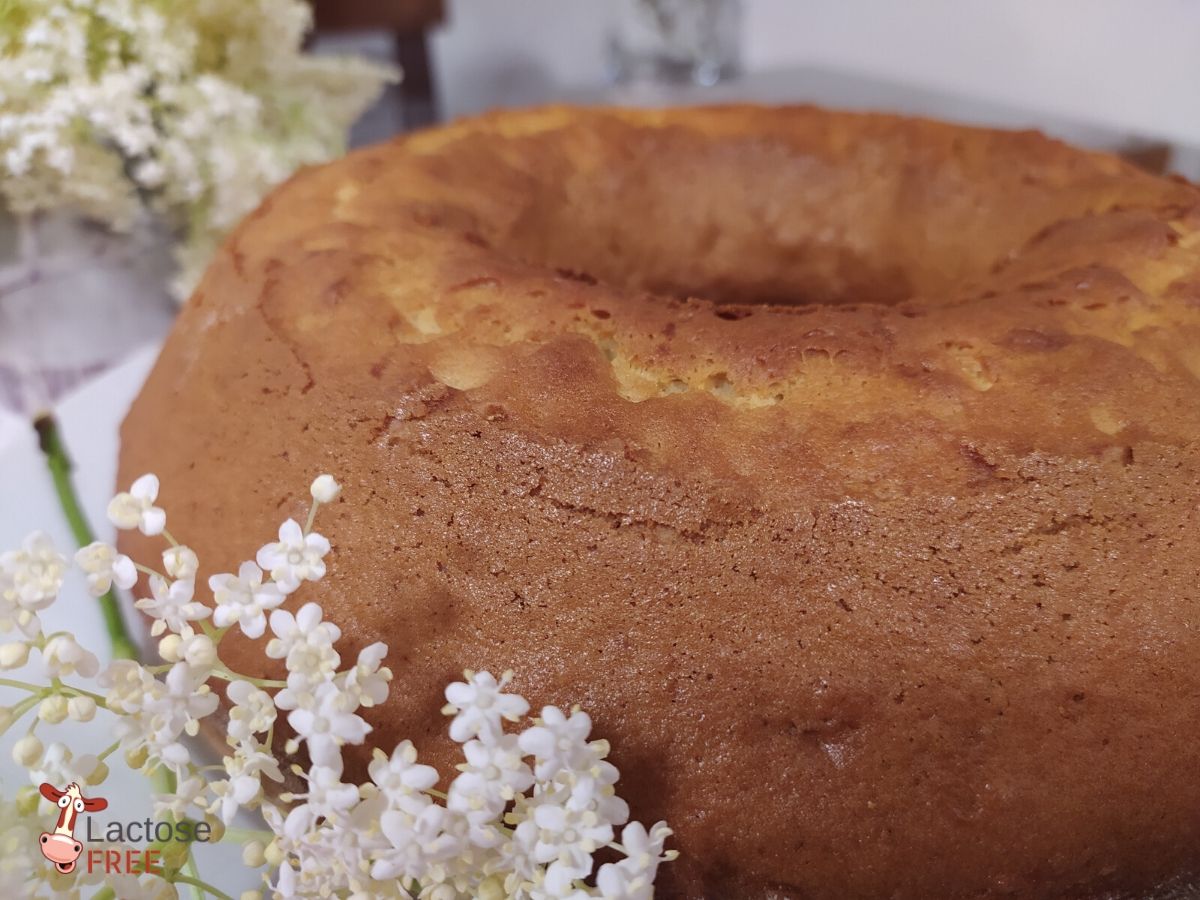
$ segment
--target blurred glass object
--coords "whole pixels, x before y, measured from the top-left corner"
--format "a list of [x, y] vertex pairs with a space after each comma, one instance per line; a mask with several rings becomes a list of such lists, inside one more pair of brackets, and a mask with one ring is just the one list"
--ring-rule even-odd
[[610, 41], [610, 60], [614, 80], [619, 84], [642, 83], [712, 85], [737, 73], [740, 59], [742, 0], [619, 0], [615, 28]]
[[138, 219], [127, 233], [119, 233], [65, 210], [14, 216], [0, 204], [0, 408], [33, 414], [47, 409], [69, 390], [100, 372], [146, 342], [161, 340], [172, 323], [177, 308], [167, 289], [172, 268], [172, 235], [149, 217]]

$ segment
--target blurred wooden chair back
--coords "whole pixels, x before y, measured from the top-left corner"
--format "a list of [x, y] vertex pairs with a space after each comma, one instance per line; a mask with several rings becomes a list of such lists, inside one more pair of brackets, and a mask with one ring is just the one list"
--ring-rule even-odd
[[437, 114], [427, 36], [428, 29], [444, 19], [444, 0], [312, 0], [315, 28], [318, 33], [371, 30], [388, 32], [392, 35], [395, 49], [395, 60], [403, 70], [403, 79], [398, 88], [402, 121], [406, 130], [436, 122]]

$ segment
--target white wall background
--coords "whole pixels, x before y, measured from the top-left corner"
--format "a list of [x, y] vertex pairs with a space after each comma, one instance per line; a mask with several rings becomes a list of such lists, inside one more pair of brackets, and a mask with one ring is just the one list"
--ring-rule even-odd
[[[1200, 0], [745, 0], [744, 59], [749, 70], [816, 64], [898, 80], [1200, 145]], [[452, 115], [527, 97], [529, 102], [601, 84], [605, 77], [605, 41], [615, 7], [611, 0], [450, 0], [449, 23], [434, 40], [443, 106]]]
[[1119, 127], [1139, 129], [1200, 144], [1200, 2], [1194, 0], [846, 0], [748, 0], [745, 54], [750, 67], [786, 65], [800, 61], [823, 63], [1036, 108]]

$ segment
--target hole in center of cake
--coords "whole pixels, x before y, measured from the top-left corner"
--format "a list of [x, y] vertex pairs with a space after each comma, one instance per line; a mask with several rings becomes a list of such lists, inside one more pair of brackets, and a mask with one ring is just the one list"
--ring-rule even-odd
[[[912, 257], [911, 241], [897, 240], [894, 204], [863, 202], [861, 186], [829, 163], [769, 144], [736, 140], [709, 141], [682, 132], [623, 130], [598, 147], [606, 158], [562, 166], [548, 160], [506, 198], [511, 204], [503, 217], [483, 217], [497, 224], [485, 235], [492, 246], [526, 263], [623, 288], [683, 298], [705, 299], [719, 305], [896, 304], [931, 286], [920, 276], [932, 267]], [[522, 145], [531, 160], [563, 153], [561, 145], [532, 139]]]
[[690, 229], [681, 224], [650, 232], [612, 224], [602, 219], [570, 223], [546, 220], [553, 217], [542, 211], [536, 218], [530, 217], [498, 242], [504, 251], [528, 263], [551, 270], [564, 277], [679, 298], [706, 300], [718, 305], [898, 304], [915, 294], [905, 271], [899, 265], [878, 262], [841, 244], [812, 242], [786, 246], [761, 233], [748, 232], [735, 222]]

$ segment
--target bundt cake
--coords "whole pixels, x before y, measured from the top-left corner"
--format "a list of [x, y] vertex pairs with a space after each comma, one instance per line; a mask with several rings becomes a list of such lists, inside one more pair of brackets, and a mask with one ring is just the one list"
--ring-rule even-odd
[[[320, 470], [337, 474], [346, 490], [320, 523], [334, 546], [328, 580], [305, 590], [343, 627], [349, 654], [380, 638], [390, 642], [394, 696], [369, 716], [381, 746], [410, 737], [432, 762], [450, 760], [441, 691], [466, 668], [516, 671], [514, 686], [534, 704], [583, 705], [612, 747], [635, 818], [670, 821], [681, 858], [661, 871], [660, 898], [1135, 897], [1200, 868], [1200, 189], [1038, 136], [809, 108], [730, 107], [659, 111], [553, 108], [492, 114], [373, 146], [291, 178], [231, 235], [183, 312], [123, 427], [120, 483], [152, 470], [163, 479], [162, 501], [212, 571], [231, 571], [305, 505], [304, 486]], [[243, 664], [277, 676], [257, 647], [239, 645]], [[125, 551], [156, 552], [132, 535]]]

